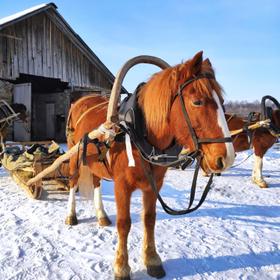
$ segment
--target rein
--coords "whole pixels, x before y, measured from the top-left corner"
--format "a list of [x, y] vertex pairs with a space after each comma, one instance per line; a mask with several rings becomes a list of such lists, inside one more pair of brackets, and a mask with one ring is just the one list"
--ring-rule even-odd
[[165, 212], [170, 215], [184, 215], [192, 212], [198, 209], [202, 204], [205, 200], [210, 189], [211, 189], [211, 185], [213, 180], [213, 173], [211, 174], [207, 184], [204, 190], [199, 202], [195, 207], [191, 208], [192, 207], [195, 196], [197, 182], [198, 172], [200, 167], [200, 163], [202, 158], [201, 154], [197, 156], [197, 161], [193, 178], [192, 183], [190, 195], [189, 204], [187, 208], [182, 210], [177, 210], [173, 209], [166, 204], [163, 200], [158, 191], [154, 177], [152, 171], [152, 166], [149, 162], [149, 169], [146, 168], [145, 165], [143, 158], [141, 158], [141, 165], [144, 172], [148, 180], [151, 187]]

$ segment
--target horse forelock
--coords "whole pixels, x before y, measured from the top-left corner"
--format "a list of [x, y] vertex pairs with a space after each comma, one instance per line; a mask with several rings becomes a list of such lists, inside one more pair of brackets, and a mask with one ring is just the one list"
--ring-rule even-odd
[[[159, 135], [164, 135], [164, 133], [168, 133], [168, 122], [172, 104], [180, 85], [193, 76], [188, 61], [186, 62], [166, 69], [153, 75], [149, 81], [141, 89], [139, 95], [139, 105], [143, 112], [145, 117], [147, 129]], [[191, 85], [195, 90], [207, 95], [208, 98], [213, 99], [213, 92], [214, 90], [223, 104], [223, 90], [215, 78], [214, 71], [210, 64], [203, 63], [199, 74], [209, 74], [213, 76], [213, 79], [201, 78], [194, 81]]]

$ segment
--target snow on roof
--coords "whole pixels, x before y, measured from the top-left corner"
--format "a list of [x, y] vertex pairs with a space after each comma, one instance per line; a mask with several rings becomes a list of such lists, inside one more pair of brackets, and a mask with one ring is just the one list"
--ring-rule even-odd
[[37, 5], [28, 9], [22, 11], [9, 16], [5, 17], [1, 19], [0, 20], [0, 26], [9, 22], [13, 21], [17, 19], [25, 16], [40, 9], [44, 8], [50, 5], [54, 5], [52, 6], [56, 7], [55, 4], [51, 3], [45, 3], [43, 4]]

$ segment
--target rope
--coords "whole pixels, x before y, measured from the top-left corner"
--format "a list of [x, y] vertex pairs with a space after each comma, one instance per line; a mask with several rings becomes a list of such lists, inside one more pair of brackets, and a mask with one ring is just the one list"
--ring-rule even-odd
[[250, 154], [244, 159], [239, 163], [235, 165], [231, 166], [231, 168], [234, 168], [240, 165], [250, 158], [254, 153], [253, 151], [251, 154]]

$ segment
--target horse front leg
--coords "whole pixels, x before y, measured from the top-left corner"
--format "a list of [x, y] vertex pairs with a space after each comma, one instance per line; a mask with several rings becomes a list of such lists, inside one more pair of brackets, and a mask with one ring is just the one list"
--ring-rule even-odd
[[104, 207], [102, 199], [102, 194], [100, 181], [99, 184], [94, 184], [94, 206], [96, 215], [99, 225], [103, 227], [105, 226], [109, 226], [111, 223], [111, 222], [106, 213], [104, 209]]
[[255, 153], [254, 155], [254, 164], [252, 174], [252, 181], [258, 185], [259, 187], [263, 188], [267, 188], [268, 186], [266, 182], [263, 178], [262, 174], [263, 164], [263, 157], [257, 156]]
[[130, 280], [130, 267], [128, 263], [127, 238], [131, 227], [130, 208], [130, 200], [132, 191], [123, 182], [115, 182], [115, 195], [117, 210], [117, 222], [118, 240], [114, 268], [115, 280]]
[[143, 258], [144, 264], [147, 268], [147, 272], [151, 277], [161, 278], [165, 276], [165, 272], [160, 258], [156, 251], [154, 232], [156, 216], [156, 202], [157, 198], [153, 191], [143, 191], [143, 217], [144, 229], [143, 252]]

